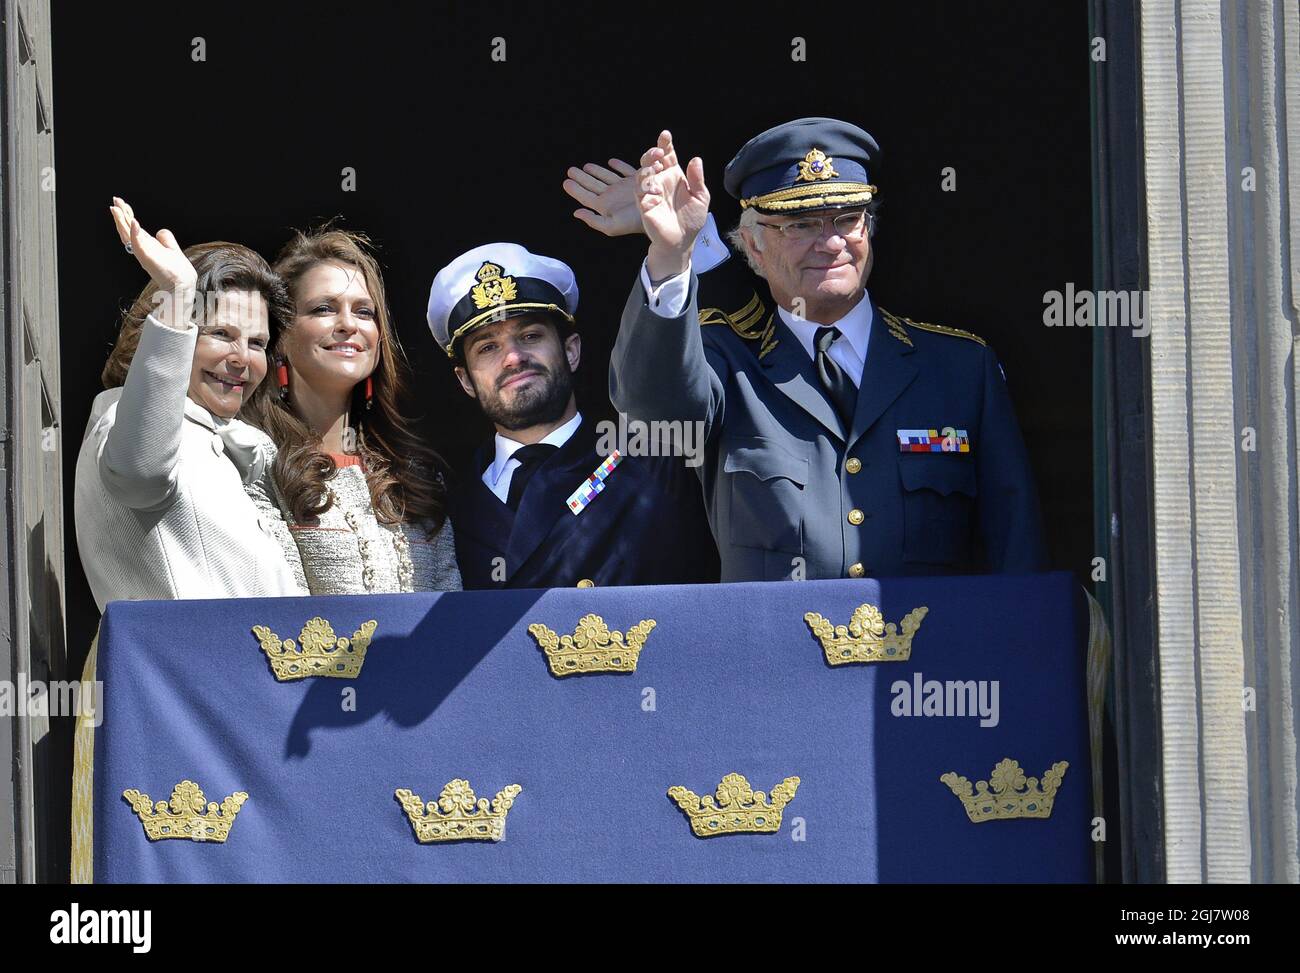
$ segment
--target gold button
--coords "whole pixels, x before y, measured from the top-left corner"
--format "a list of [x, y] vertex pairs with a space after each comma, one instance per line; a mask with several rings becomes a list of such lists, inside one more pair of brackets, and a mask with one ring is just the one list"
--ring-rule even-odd
[[590, 588], [595, 587], [594, 581], [590, 579], [582, 579], [577, 583], [576, 587], [581, 588]]
[[848, 522], [854, 525], [860, 525], [865, 521], [865, 516], [862, 510], [855, 508], [848, 513]]
[[858, 562], [851, 565], [848, 572], [850, 577], [855, 578], [860, 578], [864, 576], [865, 572], [864, 566], [859, 562]]
[[846, 469], [849, 474], [856, 474], [862, 469], [862, 463], [857, 457], [847, 459], [845, 466]]

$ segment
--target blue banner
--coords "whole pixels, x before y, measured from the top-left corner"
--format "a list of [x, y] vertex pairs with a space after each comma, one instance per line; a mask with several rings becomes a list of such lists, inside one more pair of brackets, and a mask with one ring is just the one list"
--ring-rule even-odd
[[[921, 882], [1092, 881], [1091, 792], [1085, 663], [1087, 616], [1082, 592], [1067, 573], [1039, 575], [573, 589], [322, 598], [113, 603], [103, 617], [97, 651], [106, 704], [93, 741], [93, 878], [105, 882], [345, 881], [478, 882]], [[352, 637], [376, 622], [358, 675], [277, 680], [263, 646]], [[187, 780], [226, 812], [175, 813], [198, 798], [183, 787], [162, 817], [150, 809]], [[489, 836], [497, 824], [504, 840], [419, 841], [417, 831], [471, 839]], [[397, 791], [426, 806], [414, 825]], [[206, 841], [161, 836], [196, 824]], [[323, 664], [346, 667], [361, 653], [337, 651]], [[633, 671], [582, 672], [596, 660]], [[556, 649], [562, 676], [553, 675], [544, 643]], [[732, 774], [764, 796], [756, 806]], [[488, 802], [480, 813], [459, 780]], [[442, 795], [453, 812], [426, 812]], [[580, 644], [564, 657], [563, 636]]]

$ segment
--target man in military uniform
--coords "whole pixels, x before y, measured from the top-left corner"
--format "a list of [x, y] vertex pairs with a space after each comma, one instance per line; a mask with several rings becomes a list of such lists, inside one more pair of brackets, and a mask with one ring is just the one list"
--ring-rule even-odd
[[[1044, 570], [1047, 563], [1040, 514], [1028, 459], [999, 364], [983, 340], [967, 332], [903, 319], [877, 306], [865, 289], [873, 258], [878, 145], [866, 131], [838, 119], [806, 118], [777, 126], [750, 140], [726, 167], [723, 184], [743, 209], [733, 240], [756, 275], [745, 299], [733, 297], [697, 310], [699, 282], [691, 262], [692, 242], [706, 220], [710, 198], [698, 157], [681, 169], [667, 131], [621, 185], [632, 192], [650, 248], [624, 312], [610, 367], [610, 393], [615, 406], [636, 418], [700, 420], [706, 424], [706, 459], [698, 470], [726, 581]], [[596, 202], [600, 185], [572, 169], [565, 190], [588, 206]], [[586, 210], [574, 215], [607, 234], [617, 232], [618, 216]]]
[[684, 583], [717, 581], [718, 564], [695, 479], [682, 457], [623, 456], [598, 449], [602, 438], [578, 410], [571, 383], [580, 360], [581, 340], [573, 327], [579, 292], [572, 269], [560, 261], [536, 255], [515, 244], [501, 243], [474, 248], [439, 271], [432, 285], [427, 318], [435, 340], [455, 364], [455, 373], [466, 393], [475, 398], [496, 429], [494, 440], [477, 454], [472, 472], [452, 497], [451, 512], [459, 565], [465, 589]]

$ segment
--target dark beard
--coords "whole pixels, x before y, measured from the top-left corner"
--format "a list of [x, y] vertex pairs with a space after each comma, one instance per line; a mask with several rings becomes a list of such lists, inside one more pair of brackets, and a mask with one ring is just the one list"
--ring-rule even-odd
[[[521, 371], [536, 371], [541, 381], [522, 394], [516, 395], [512, 404], [507, 406], [498, 389], [484, 395], [484, 389], [474, 385], [482, 411], [497, 426], [512, 431], [523, 429], [557, 420], [565, 411], [572, 393], [572, 374], [565, 368], [553, 372], [537, 364]], [[502, 377], [506, 380], [519, 374], [518, 370]]]

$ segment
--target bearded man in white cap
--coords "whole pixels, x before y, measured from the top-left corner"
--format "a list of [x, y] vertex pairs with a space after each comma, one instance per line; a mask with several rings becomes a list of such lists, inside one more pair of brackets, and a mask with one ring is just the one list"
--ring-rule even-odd
[[495, 426], [495, 437], [478, 452], [451, 505], [459, 564], [465, 589], [685, 583], [717, 581], [719, 567], [695, 475], [681, 456], [624, 455], [578, 409], [572, 380], [581, 360], [581, 338], [574, 324], [579, 294], [573, 270], [559, 260], [533, 254], [515, 243], [494, 243], [465, 252], [437, 273], [431, 289], [427, 319], [436, 342], [452, 360], [458, 380]]

